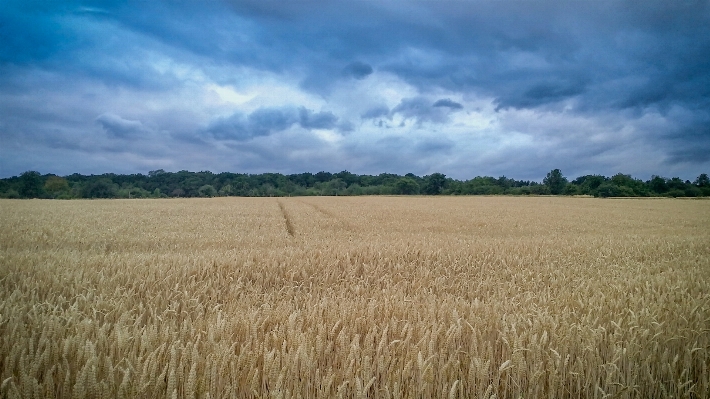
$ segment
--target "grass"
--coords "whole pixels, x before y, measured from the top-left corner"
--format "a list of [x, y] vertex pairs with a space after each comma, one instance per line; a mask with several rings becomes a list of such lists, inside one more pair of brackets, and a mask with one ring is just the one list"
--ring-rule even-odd
[[708, 201], [631, 201], [576, 198], [444, 197], [312, 197], [78, 201], [0, 200], [0, 397], [132, 397], [259, 398], [264, 397], [485, 398], [553, 397], [558, 398], [708, 398], [710, 390], [710, 205]]

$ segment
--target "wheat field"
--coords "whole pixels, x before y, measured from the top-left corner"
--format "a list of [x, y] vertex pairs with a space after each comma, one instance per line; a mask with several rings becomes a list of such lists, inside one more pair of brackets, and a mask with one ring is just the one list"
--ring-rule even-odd
[[334, 398], [710, 398], [710, 201], [481, 197], [307, 197], [76, 201], [0, 200], [0, 397], [43, 398]]

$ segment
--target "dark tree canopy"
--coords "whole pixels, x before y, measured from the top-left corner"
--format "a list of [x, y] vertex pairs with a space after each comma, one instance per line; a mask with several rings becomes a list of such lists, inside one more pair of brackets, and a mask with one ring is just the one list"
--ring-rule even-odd
[[564, 177], [559, 169], [555, 169], [550, 171], [544, 179], [543, 182], [549, 189], [551, 194], [558, 195], [563, 193], [568, 182], [568, 180]]
[[424, 194], [431, 195], [438, 195], [442, 193], [446, 185], [447, 181], [446, 176], [440, 173], [434, 173], [424, 177], [424, 185], [422, 190]]
[[19, 189], [19, 194], [27, 198], [37, 198], [41, 196], [42, 192], [43, 184], [42, 177], [40, 173], [35, 171], [28, 171], [21, 174], [20, 179], [21, 183]]
[[701, 174], [692, 182], [675, 177], [669, 178], [654, 175], [649, 181], [643, 181], [626, 174], [619, 173], [611, 177], [596, 175], [580, 176], [569, 182], [560, 169], [553, 169], [545, 177], [542, 183], [526, 180], [517, 180], [506, 177], [477, 176], [467, 180], [452, 179], [441, 173], [434, 173], [422, 177], [409, 173], [405, 175], [382, 173], [378, 175], [360, 175], [345, 171], [334, 173], [327, 172], [291, 174], [270, 173], [256, 174], [198, 172], [153, 170], [146, 175], [141, 174], [121, 175], [114, 174], [88, 175], [74, 174], [62, 177], [51, 174], [43, 175], [35, 171], [27, 171], [18, 176], [0, 180], [0, 198], [153, 198], [176, 197], [251, 196], [370, 195], [569, 195], [586, 195], [598, 197], [648, 197], [652, 196], [683, 197], [710, 196], [710, 180], [707, 174]]
[[418, 194], [420, 189], [419, 185], [415, 179], [409, 177], [405, 177], [398, 180], [395, 184], [395, 188], [396, 194], [409, 195]]
[[102, 178], [92, 182], [85, 186], [84, 195], [85, 198], [111, 198], [115, 197], [116, 193], [116, 186], [111, 179], [107, 178]]

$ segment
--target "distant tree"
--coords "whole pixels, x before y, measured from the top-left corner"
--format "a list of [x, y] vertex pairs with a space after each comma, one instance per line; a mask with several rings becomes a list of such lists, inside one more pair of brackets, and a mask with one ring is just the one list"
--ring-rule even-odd
[[687, 187], [684, 191], [685, 196], [688, 197], [696, 197], [703, 196], [703, 192], [702, 189], [691, 184], [687, 186]]
[[315, 181], [318, 182], [324, 183], [330, 181], [333, 177], [332, 173], [321, 171], [314, 175]]
[[610, 182], [620, 188], [620, 195], [615, 195], [618, 196], [630, 197], [637, 196], [650, 196], [648, 185], [642, 181], [634, 178], [626, 174], [618, 173], [610, 178]]
[[143, 188], [137, 187], [131, 185], [127, 185], [119, 189], [116, 193], [116, 197], [121, 198], [127, 198], [131, 199], [140, 198], [146, 198], [151, 197], [151, 193]]
[[358, 182], [359, 180], [358, 176], [346, 170], [344, 170], [340, 172], [333, 175], [333, 178], [338, 178], [345, 182], [347, 186], [351, 186], [350, 185]]
[[355, 183], [351, 185], [345, 190], [345, 194], [348, 195], [358, 196], [363, 194], [364, 190], [363, 189], [359, 184]]
[[445, 175], [441, 173], [434, 173], [424, 177], [424, 185], [422, 188], [422, 193], [429, 195], [437, 195], [441, 194], [446, 185], [447, 181]]
[[25, 171], [20, 176], [20, 180], [19, 193], [22, 197], [29, 198], [37, 198], [41, 196], [43, 185], [41, 176], [39, 172], [35, 171]]
[[311, 188], [315, 182], [315, 178], [312, 173], [302, 173], [300, 174], [293, 174], [286, 177], [295, 184], [305, 188]]
[[595, 195], [597, 188], [608, 179], [604, 176], [598, 175], [586, 175], [576, 178], [571, 182], [579, 187], [578, 192], [580, 194]]
[[683, 190], [686, 188], [686, 184], [683, 180], [678, 177], [674, 177], [670, 179], [667, 182], [669, 189], [673, 190], [674, 189], [679, 190]]
[[649, 188], [654, 192], [660, 194], [666, 193], [669, 189], [665, 178], [655, 175], [654, 175], [648, 183]]
[[579, 187], [576, 185], [571, 183], [567, 183], [563, 191], [564, 196], [565, 195], [576, 195], [580, 193]]
[[476, 186], [472, 188], [471, 194], [478, 195], [498, 195], [503, 193], [503, 188], [493, 185], [482, 185], [480, 186]]
[[550, 193], [554, 195], [558, 195], [563, 193], [568, 182], [567, 178], [564, 177], [559, 169], [555, 169], [550, 171], [543, 180], [543, 184], [549, 188]]
[[511, 188], [515, 185], [515, 181], [514, 179], [510, 179], [505, 176], [500, 176], [497, 180], [497, 184], [501, 187], [505, 189]]
[[514, 187], [508, 190], [507, 193], [513, 195], [529, 195], [530, 191], [529, 187], [525, 186], [526, 187]]
[[464, 189], [464, 183], [461, 181], [456, 180], [452, 179], [447, 179], [446, 188], [446, 193], [449, 194], [456, 195], [460, 195], [463, 193]]
[[212, 185], [202, 185], [198, 190], [199, 195], [202, 197], [213, 197], [217, 195], [217, 191], [215, 189]]
[[220, 196], [228, 196], [233, 195], [234, 191], [233, 187], [229, 184], [227, 184], [223, 186], [222, 187], [218, 192]]
[[117, 187], [110, 178], [100, 178], [92, 182], [89, 182], [84, 188], [83, 196], [87, 198], [112, 198], [116, 196], [117, 191]]
[[205, 183], [203, 179], [199, 175], [195, 174], [191, 174], [184, 179], [181, 183], [181, 188], [186, 191], [186, 196], [192, 197], [201, 195], [199, 189], [205, 185], [210, 183]]
[[677, 189], [674, 188], [674, 189], [669, 190], [665, 195], [669, 197], [677, 198], [678, 197], [684, 197], [687, 195], [686, 194], [685, 190]]
[[69, 190], [69, 185], [67, 180], [61, 177], [57, 176], [49, 176], [45, 182], [44, 186], [44, 190], [49, 193], [54, 197], [61, 193]]
[[544, 184], [535, 184], [537, 185], [533, 185], [529, 186], [529, 190], [530, 194], [537, 195], [547, 195], [551, 194], [550, 187]]
[[610, 181], [604, 183], [598, 187], [596, 191], [595, 196], [604, 198], [613, 197], [631, 197], [636, 196], [632, 188], [623, 185], [619, 185]]
[[697, 178], [694, 183], [696, 186], [701, 187], [706, 187], [710, 186], [710, 179], [706, 173], [701, 173]]
[[543, 184], [533, 181], [519, 181], [505, 177], [478, 176], [469, 180], [454, 180], [438, 172], [422, 177], [409, 173], [404, 176], [388, 173], [376, 175], [357, 175], [344, 170], [334, 174], [327, 172], [297, 174], [285, 176], [279, 173], [245, 174], [178, 171], [180, 172], [151, 171], [146, 175], [138, 174], [124, 175], [110, 174], [84, 176], [76, 173], [63, 177], [51, 175], [43, 176], [34, 171], [28, 171], [19, 176], [0, 180], [0, 197], [46, 197], [67, 199], [84, 197], [95, 198], [135, 198], [175, 196], [186, 197], [225, 195], [253, 196], [318, 195], [386, 195], [390, 194], [467, 195], [495, 195], [506, 194], [521, 195], [562, 194], [566, 195], [587, 194], [598, 196], [645, 196], [654, 195], [677, 196], [710, 196], [710, 179], [707, 174], [702, 174], [693, 182], [676, 177], [671, 179], [655, 176], [645, 182], [620, 173], [609, 178], [601, 175], [588, 175], [579, 177], [568, 183], [558, 168], [547, 174]]
[[614, 184], [609, 182], [605, 182], [598, 187], [595, 191], [595, 196], [604, 198], [613, 197], [617, 197], [621, 196], [621, 192], [618, 186]]
[[0, 198], [13, 199], [17, 199], [22, 198], [18, 191], [14, 189], [10, 189], [0, 194]]
[[398, 180], [395, 184], [394, 189], [396, 194], [405, 195], [409, 195], [418, 194], [420, 189], [419, 185], [413, 178], [405, 177]]
[[334, 178], [326, 183], [323, 187], [323, 194], [328, 195], [341, 195], [341, 192], [346, 188], [347, 184], [340, 178]]

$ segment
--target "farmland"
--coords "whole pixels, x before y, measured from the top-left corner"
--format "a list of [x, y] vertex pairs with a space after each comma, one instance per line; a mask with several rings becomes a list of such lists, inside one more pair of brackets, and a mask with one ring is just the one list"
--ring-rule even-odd
[[0, 200], [0, 397], [64, 397], [259, 398], [263, 397], [498, 398], [710, 397], [710, 201], [665, 199], [633, 200], [537, 197], [304, 197], [86, 201]]

